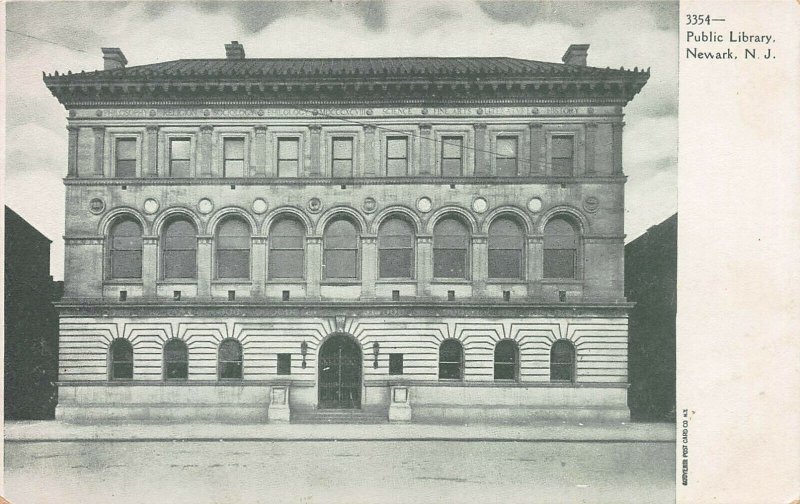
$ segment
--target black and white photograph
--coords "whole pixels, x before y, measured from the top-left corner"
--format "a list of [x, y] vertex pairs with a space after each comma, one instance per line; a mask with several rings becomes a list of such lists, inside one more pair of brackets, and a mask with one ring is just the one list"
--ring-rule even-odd
[[[691, 379], [678, 365], [679, 171], [699, 169], [679, 162], [679, 64], [705, 64], [704, 43], [722, 44], [709, 24], [727, 21], [685, 18], [678, 1], [250, 1], [17, 1], [5, 3], [4, 344], [4, 499], [13, 504], [42, 503], [635, 503], [712, 502], [680, 499], [678, 489], [691, 483], [695, 465], [691, 419], [703, 405], [676, 400], [678, 376]], [[763, 66], [780, 51], [766, 31], [746, 41], [764, 46]]]

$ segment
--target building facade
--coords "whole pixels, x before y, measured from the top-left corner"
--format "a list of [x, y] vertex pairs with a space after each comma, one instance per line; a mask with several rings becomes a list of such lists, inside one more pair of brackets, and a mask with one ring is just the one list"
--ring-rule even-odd
[[104, 71], [46, 75], [43, 80], [68, 111], [69, 157], [66, 179], [65, 297], [60, 307], [59, 418], [76, 421], [114, 419], [258, 421], [302, 421], [326, 410], [344, 409], [396, 422], [526, 421], [541, 418], [627, 418], [627, 304], [623, 291], [624, 176], [622, 166], [623, 108], [646, 83], [650, 71], [586, 67], [587, 45], [572, 45], [560, 63], [490, 58], [250, 59], [237, 41], [226, 46], [226, 59], [182, 60], [130, 67], [120, 49], [104, 48]]

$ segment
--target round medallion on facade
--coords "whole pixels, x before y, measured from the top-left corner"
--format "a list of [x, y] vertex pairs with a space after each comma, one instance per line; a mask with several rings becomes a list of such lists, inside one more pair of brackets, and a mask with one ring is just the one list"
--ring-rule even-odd
[[268, 204], [263, 198], [258, 198], [253, 201], [252, 206], [252, 210], [257, 214], [262, 214], [266, 212], [268, 208]]
[[367, 115], [369, 116], [373, 115], [373, 113], [372, 109], [367, 109], [366, 112]]
[[417, 200], [416, 206], [418, 211], [425, 213], [430, 212], [432, 208], [432, 202], [430, 198], [426, 197], [422, 197]]
[[488, 204], [486, 199], [482, 197], [476, 197], [472, 203], [472, 207], [473, 211], [480, 214], [485, 212], [488, 208]]
[[95, 113], [96, 116], [98, 117], [102, 117], [103, 113], [102, 110], [97, 110]]
[[208, 109], [204, 109], [203, 114], [206, 117], [210, 116], [210, 110]]
[[69, 112], [69, 116], [72, 117], [76, 117], [77, 113], [75, 110], [70, 110]]
[[145, 213], [150, 215], [154, 214], [158, 211], [159, 207], [158, 201], [152, 198], [149, 198], [144, 201], [143, 208]]
[[264, 115], [264, 111], [263, 109], [259, 109], [257, 113], [259, 117]]
[[89, 203], [89, 208], [90, 212], [97, 215], [102, 213], [105, 209], [105, 203], [103, 199], [99, 198], [92, 198]]
[[531, 111], [532, 115], [538, 115], [539, 113], [539, 109], [537, 108], [533, 108]]
[[542, 201], [539, 197], [534, 197], [529, 201], [527, 206], [530, 211], [534, 213], [539, 212], [541, 209], [543, 205], [542, 206]]
[[423, 108], [421, 111], [422, 115], [426, 115], [428, 114], [428, 110], [427, 108]]
[[371, 197], [364, 198], [362, 205], [362, 209], [365, 213], [370, 214], [374, 212], [377, 208], [377, 203], [375, 199]]
[[149, 112], [149, 116], [151, 117], [155, 117], [156, 115], [156, 110], [152, 109]]
[[308, 200], [307, 207], [308, 211], [312, 213], [319, 213], [322, 209], [322, 203], [320, 199], [316, 197], [314, 197]]
[[590, 213], [594, 213], [598, 211], [599, 207], [599, 198], [592, 196], [588, 196], [590, 197], [585, 198], [583, 203], [583, 207], [586, 212]]
[[214, 204], [209, 198], [203, 198], [198, 202], [197, 207], [198, 211], [202, 214], [209, 214], [214, 208]]
[[483, 114], [483, 110], [482, 108], [478, 108], [476, 112], [477, 112], [478, 115], [482, 115]]

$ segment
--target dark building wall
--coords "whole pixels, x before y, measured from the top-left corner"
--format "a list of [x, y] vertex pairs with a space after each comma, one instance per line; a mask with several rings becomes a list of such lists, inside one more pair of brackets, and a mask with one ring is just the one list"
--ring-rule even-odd
[[53, 282], [50, 272], [50, 240], [43, 235], [12, 210], [5, 207], [5, 399], [4, 410], [6, 419], [41, 419], [53, 417], [56, 400], [56, 391], [58, 347], [58, 318], [51, 301], [63, 290], [63, 282]]
[[676, 367], [676, 310], [677, 288], [677, 213], [661, 223], [652, 227], [643, 235], [625, 246], [625, 294], [628, 300], [636, 303], [629, 317], [629, 375], [630, 379], [629, 404], [633, 420], [674, 420]]

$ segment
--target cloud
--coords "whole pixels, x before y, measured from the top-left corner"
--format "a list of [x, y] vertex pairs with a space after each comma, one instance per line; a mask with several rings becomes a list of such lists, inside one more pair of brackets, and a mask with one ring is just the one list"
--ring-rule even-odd
[[[63, 229], [63, 204], [55, 205], [56, 211], [41, 212], [43, 201], [64, 201], [61, 179], [66, 171], [66, 113], [42, 82], [42, 71], [93, 70], [102, 67], [101, 47], [122, 47], [131, 66], [183, 58], [224, 58], [224, 44], [234, 39], [243, 42], [248, 57], [503, 56], [557, 62], [571, 43], [590, 43], [589, 65], [604, 67], [651, 67], [650, 81], [626, 109], [625, 168], [629, 176], [626, 229], [631, 237], [675, 212], [677, 137], [677, 4], [673, 2], [538, 2], [455, 2], [451, 1], [333, 2], [14, 2], [7, 4], [7, 28], [42, 40], [7, 32], [7, 97], [6, 193], [9, 204], [60, 246]], [[63, 254], [53, 249], [53, 273], [61, 277]]]

